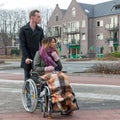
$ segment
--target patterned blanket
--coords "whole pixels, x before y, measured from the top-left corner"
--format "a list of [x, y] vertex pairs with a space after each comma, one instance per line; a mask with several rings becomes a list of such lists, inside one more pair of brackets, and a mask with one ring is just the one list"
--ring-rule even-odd
[[52, 103], [56, 103], [58, 102], [65, 101], [63, 100], [70, 98], [71, 100], [73, 96], [72, 94], [72, 90], [67, 77], [64, 73], [60, 72], [56, 73], [48, 73], [42, 76], [41, 77], [48, 82], [47, 83], [47, 84], [50, 89], [52, 101]]

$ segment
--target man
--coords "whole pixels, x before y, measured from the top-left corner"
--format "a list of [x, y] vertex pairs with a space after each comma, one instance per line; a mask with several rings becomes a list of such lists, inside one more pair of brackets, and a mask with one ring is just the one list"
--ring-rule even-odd
[[34, 10], [30, 12], [29, 15], [29, 22], [24, 26], [20, 28], [19, 36], [20, 44], [22, 52], [22, 54], [21, 67], [24, 68], [24, 78], [26, 81], [29, 77], [30, 79], [30, 72], [32, 68], [32, 64], [31, 63], [34, 58], [36, 51], [38, 51], [39, 48], [41, 44], [41, 42], [44, 36], [43, 30], [40, 26], [36, 25], [39, 24], [41, 20], [40, 15], [40, 14], [39, 10]]

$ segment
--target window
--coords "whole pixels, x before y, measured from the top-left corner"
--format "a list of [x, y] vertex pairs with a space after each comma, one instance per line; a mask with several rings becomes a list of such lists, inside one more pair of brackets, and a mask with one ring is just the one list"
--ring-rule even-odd
[[118, 18], [116, 17], [111, 17], [110, 19], [111, 23], [110, 24], [110, 28], [117, 27], [118, 25]]
[[58, 16], [56, 16], [56, 21], [58, 21]]
[[80, 27], [79, 22], [80, 21], [74, 21], [74, 25], [75, 31], [79, 32], [77, 31], [79, 31], [79, 25]]
[[97, 24], [97, 26], [100, 26], [100, 21], [98, 21]]
[[55, 28], [55, 31], [59, 31], [59, 27], [57, 25]]
[[68, 43], [71, 44], [79, 44], [79, 34], [76, 34], [72, 35], [68, 35]]
[[65, 24], [63, 24], [63, 32], [67, 32], [67, 25]]
[[78, 42], [79, 38], [79, 34], [75, 34], [75, 38]]
[[79, 22], [80, 21], [70, 21], [72, 22], [68, 22], [66, 26], [68, 31], [69, 32], [74, 31], [72, 32], [77, 31], [78, 33], [79, 29], [79, 25], [80, 27]]
[[72, 16], [75, 17], [76, 15], [76, 10], [74, 6], [72, 9]]
[[85, 20], [82, 20], [82, 28], [85, 27]]
[[120, 4], [115, 4], [111, 10], [114, 11], [115, 10], [119, 10], [120, 8]]
[[98, 33], [97, 36], [97, 40], [103, 40], [103, 34], [102, 33]]
[[68, 35], [68, 42], [70, 45], [71, 41], [71, 35]]
[[86, 37], [85, 33], [82, 33], [82, 40], [85, 40], [86, 38]]
[[98, 27], [101, 26], [99, 27], [103, 26], [103, 20], [99, 20], [101, 21], [97, 21], [97, 25]]

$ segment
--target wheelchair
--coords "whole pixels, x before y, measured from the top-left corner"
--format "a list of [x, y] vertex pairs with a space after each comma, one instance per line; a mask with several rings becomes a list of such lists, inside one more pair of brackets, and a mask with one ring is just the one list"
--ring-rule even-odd
[[[43, 79], [39, 77], [38, 73], [34, 72], [31, 72], [31, 78], [30, 78], [24, 82], [22, 90], [22, 101], [24, 109], [28, 112], [32, 112], [31, 113], [35, 111], [36, 109], [40, 109], [40, 110], [42, 113], [42, 117], [46, 117], [46, 113], [48, 116], [51, 115], [51, 113], [60, 112], [62, 115], [62, 111], [56, 111], [53, 109], [53, 105], [51, 97], [51, 93], [49, 87], [48, 87], [46, 82], [42, 80]], [[76, 105], [77, 107], [77, 109], [79, 109], [76, 98], [75, 97], [74, 91], [73, 93], [74, 97], [73, 101]]]

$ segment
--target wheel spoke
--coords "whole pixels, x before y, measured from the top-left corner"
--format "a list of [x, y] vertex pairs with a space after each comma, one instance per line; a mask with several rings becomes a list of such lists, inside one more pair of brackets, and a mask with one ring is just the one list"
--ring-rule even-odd
[[[37, 105], [38, 95], [36, 86], [35, 82], [31, 79], [27, 79], [29, 80], [25, 81], [25, 83], [24, 83], [22, 91], [23, 91], [22, 94], [22, 102], [24, 107], [26, 111], [30, 112], [34, 112], [36, 109]], [[28, 105], [29, 102], [29, 107]]]

